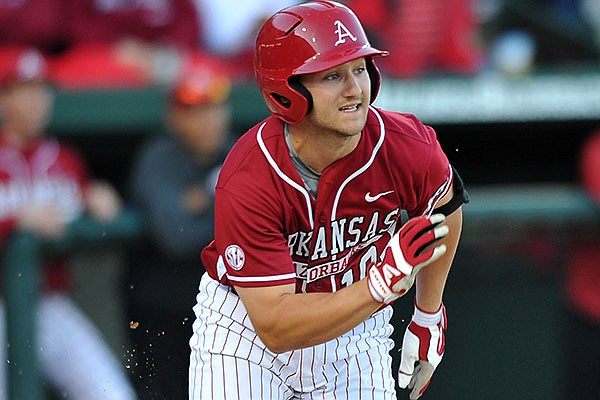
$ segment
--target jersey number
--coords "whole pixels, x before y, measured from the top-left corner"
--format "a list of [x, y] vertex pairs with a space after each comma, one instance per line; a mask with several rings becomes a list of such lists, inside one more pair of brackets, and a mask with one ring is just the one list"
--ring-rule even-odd
[[367, 267], [373, 263], [377, 262], [378, 258], [378, 253], [376, 245], [371, 245], [364, 253], [361, 257], [358, 266], [359, 272], [358, 270], [359, 276], [357, 277], [354, 276], [355, 270], [353, 268], [344, 273], [341, 280], [341, 284], [346, 287], [349, 286], [355, 282], [364, 278], [367, 276]]

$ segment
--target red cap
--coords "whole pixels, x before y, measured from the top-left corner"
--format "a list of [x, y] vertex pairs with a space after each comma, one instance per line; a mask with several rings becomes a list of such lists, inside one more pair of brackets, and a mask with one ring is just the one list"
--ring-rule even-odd
[[203, 104], [219, 104], [228, 100], [231, 90], [231, 80], [228, 75], [223, 72], [223, 69], [209, 59], [198, 57], [193, 57], [182, 68], [179, 80], [175, 84], [171, 93], [171, 99], [174, 103], [178, 104], [191, 106]]
[[46, 59], [41, 52], [34, 48], [12, 46], [0, 48], [0, 85], [7, 85], [13, 83], [31, 81], [45, 81], [48, 77], [48, 71]]

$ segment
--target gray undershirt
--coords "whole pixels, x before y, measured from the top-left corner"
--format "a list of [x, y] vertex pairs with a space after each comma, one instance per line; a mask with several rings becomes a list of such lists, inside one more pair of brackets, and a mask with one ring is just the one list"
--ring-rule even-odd
[[306, 188], [315, 199], [317, 196], [317, 190], [319, 181], [321, 174], [317, 172], [308, 166], [299, 156], [296, 152], [292, 144], [291, 139], [289, 132], [289, 127], [287, 122], [284, 127], [284, 134], [285, 138], [293, 164], [298, 172], [304, 183]]

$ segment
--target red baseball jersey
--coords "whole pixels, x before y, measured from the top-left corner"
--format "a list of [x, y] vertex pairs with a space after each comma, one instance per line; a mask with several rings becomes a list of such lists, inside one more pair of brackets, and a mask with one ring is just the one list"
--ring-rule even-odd
[[[23, 207], [29, 204], [36, 204], [57, 205], [68, 220], [72, 220], [80, 216], [84, 211], [84, 194], [88, 181], [88, 174], [84, 163], [78, 152], [72, 148], [61, 144], [56, 140], [43, 138], [38, 140], [23, 151], [14, 148], [0, 138], [0, 249], [4, 246], [6, 240], [16, 227], [17, 215]], [[46, 287], [50, 289], [64, 289], [68, 284], [68, 268], [58, 257], [47, 264], [46, 269]]]
[[226, 159], [216, 187], [215, 238], [202, 252], [202, 261], [210, 276], [228, 286], [257, 287], [295, 283], [297, 292], [329, 292], [338, 290], [365, 277], [370, 263], [378, 260], [393, 234], [400, 228], [401, 210], [406, 210], [409, 217], [431, 213], [435, 205], [450, 189], [453, 176], [449, 161], [438, 143], [435, 132], [412, 115], [390, 112], [371, 107], [358, 146], [350, 154], [327, 167], [321, 174], [316, 199], [311, 196], [292, 162], [284, 134], [284, 123], [273, 115], [252, 128], [240, 138]]

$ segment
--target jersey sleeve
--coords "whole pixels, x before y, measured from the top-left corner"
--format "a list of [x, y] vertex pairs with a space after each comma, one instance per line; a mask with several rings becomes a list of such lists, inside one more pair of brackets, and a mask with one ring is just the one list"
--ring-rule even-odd
[[[432, 138], [431, 157], [428, 169], [424, 175], [423, 188], [425, 189], [421, 192], [425, 198], [420, 199], [420, 204], [426, 205], [423, 214], [431, 214], [434, 209], [442, 198], [448, 193], [452, 186], [453, 175], [453, 171], [449, 161], [433, 131]], [[434, 130], [428, 127], [429, 129]]]
[[265, 191], [257, 188], [245, 191], [242, 196], [239, 191], [233, 192], [223, 188], [217, 188], [215, 210], [215, 240], [213, 245], [218, 253], [219, 259], [217, 269], [219, 276], [219, 280], [223, 282], [223, 273], [230, 284], [245, 287], [271, 286], [294, 283], [296, 276], [286, 239], [284, 233], [282, 212], [281, 207], [272, 201], [272, 196]]
[[437, 138], [436, 133], [432, 127], [423, 124], [419, 122], [416, 126], [424, 140], [424, 149], [419, 153], [423, 155], [422, 160], [417, 164], [421, 167], [415, 169], [415, 175], [414, 180], [416, 197], [416, 208], [410, 211], [409, 216], [424, 215], [430, 215], [436, 207], [441, 199], [445, 196], [452, 187], [453, 173], [452, 167]]
[[64, 165], [64, 168], [68, 169], [77, 183], [77, 184], [81, 189], [84, 195], [91, 182], [91, 179], [87, 163], [82, 154], [79, 150], [73, 147], [63, 144], [61, 147], [61, 161]]
[[[75, 218], [88, 210], [89, 191], [93, 182], [89, 172], [87, 163], [82, 154], [77, 148], [67, 145], [61, 143], [60, 152], [60, 169], [67, 173], [69, 177], [76, 185], [80, 193], [81, 199], [81, 203], [77, 205], [73, 204], [71, 209], [66, 210], [73, 220]], [[66, 207], [66, 203], [62, 205]]]

